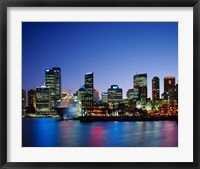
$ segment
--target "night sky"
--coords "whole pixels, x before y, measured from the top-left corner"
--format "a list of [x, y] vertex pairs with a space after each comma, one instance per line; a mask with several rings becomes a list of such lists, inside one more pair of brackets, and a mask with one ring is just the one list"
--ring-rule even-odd
[[163, 93], [163, 80], [164, 76], [176, 76], [176, 84], [178, 81], [178, 22], [22, 22], [22, 86], [26, 91], [33, 89], [44, 84], [45, 78], [45, 69], [49, 69], [53, 67], [60, 67], [62, 75], [62, 91], [67, 91], [76, 92], [84, 82], [84, 74], [90, 72], [94, 72], [94, 87], [102, 92], [106, 92], [110, 85], [116, 84], [123, 89], [123, 96], [125, 96], [128, 89], [133, 87], [133, 76], [137, 73], [147, 73], [148, 81], [148, 96], [151, 97], [152, 85], [152, 78], [157, 75], [160, 79], [160, 86], [161, 90], [160, 94]]

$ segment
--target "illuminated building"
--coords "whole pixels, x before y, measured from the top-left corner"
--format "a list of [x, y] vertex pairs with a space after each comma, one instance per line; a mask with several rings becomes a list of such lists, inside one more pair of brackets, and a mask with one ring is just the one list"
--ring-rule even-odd
[[54, 67], [51, 69], [46, 69], [45, 72], [45, 83], [46, 87], [49, 87], [50, 88], [51, 98], [51, 109], [54, 110], [56, 105], [56, 102], [61, 99], [61, 69], [58, 67]]
[[129, 108], [129, 100], [126, 98], [122, 100], [124, 101], [122, 102], [127, 110], [128, 106]]
[[177, 102], [178, 98], [178, 84], [176, 84], [176, 85], [170, 88], [169, 91], [169, 100], [176, 100]]
[[95, 89], [94, 88], [93, 95], [93, 100], [94, 102], [98, 102], [99, 100], [99, 90]]
[[50, 88], [45, 86], [40, 86], [42, 87], [37, 87], [36, 90], [36, 108], [37, 112], [41, 113], [42, 111], [42, 113], [46, 112], [50, 113], [49, 112], [51, 109], [51, 92]]
[[133, 99], [135, 103], [137, 101], [139, 97], [138, 98], [139, 89], [137, 88], [135, 88], [133, 92]]
[[154, 77], [152, 80], [152, 100], [155, 101], [160, 99], [160, 89], [159, 84], [160, 86], [159, 82], [159, 78], [158, 77]]
[[128, 100], [132, 100], [134, 97], [134, 89], [128, 89], [127, 93], [126, 94]]
[[107, 92], [103, 92], [102, 95], [102, 102], [107, 103], [108, 103], [108, 93]]
[[35, 113], [36, 109], [36, 91], [32, 89], [31, 88], [28, 92], [28, 113]]
[[85, 74], [85, 87], [84, 100], [82, 101], [83, 105], [83, 107], [87, 108], [85, 109], [90, 109], [92, 102], [93, 104], [93, 99], [94, 83], [94, 73], [92, 72]]
[[25, 113], [26, 111], [26, 92], [23, 88], [22, 90], [22, 112]]
[[133, 81], [134, 91], [136, 88], [136, 92], [134, 94], [134, 99], [139, 100], [137, 99], [145, 101], [147, 100], [147, 75], [146, 73], [144, 74], [138, 74], [134, 75]]
[[81, 86], [79, 90], [76, 92], [77, 96], [77, 99], [82, 102], [84, 99], [85, 89], [84, 85], [82, 86]]
[[174, 87], [175, 85], [175, 77], [171, 76], [167, 76], [165, 77], [164, 78], [164, 99], [169, 100], [170, 99], [169, 92], [170, 88]]
[[117, 103], [122, 102], [122, 94], [123, 96], [122, 92], [123, 92], [121, 88], [118, 87], [118, 85], [111, 85], [111, 86], [108, 90], [108, 102], [119, 102]]
[[108, 104], [103, 102], [93, 102], [91, 106], [91, 113], [92, 111], [91, 116], [106, 116], [108, 113]]

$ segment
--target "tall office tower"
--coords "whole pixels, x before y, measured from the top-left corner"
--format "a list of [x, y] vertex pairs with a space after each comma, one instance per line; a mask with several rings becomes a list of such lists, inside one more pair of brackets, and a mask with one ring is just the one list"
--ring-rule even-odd
[[93, 95], [93, 100], [94, 102], [98, 102], [99, 100], [99, 90], [95, 89], [94, 88]]
[[137, 101], [139, 97], [138, 98], [139, 89], [138, 88], [134, 88], [133, 95], [133, 99], [135, 103]]
[[165, 77], [164, 78], [164, 99], [170, 99], [169, 96], [169, 92], [170, 88], [174, 87], [175, 85], [175, 77], [171, 76], [167, 76]]
[[31, 88], [28, 92], [28, 113], [35, 113], [36, 109], [36, 91], [32, 89]]
[[42, 87], [37, 87], [36, 90], [36, 108], [37, 112], [41, 112], [39, 113], [43, 112], [41, 113], [49, 112], [51, 108], [51, 101], [50, 103], [51, 99], [50, 101], [51, 96], [51, 92], [50, 88], [45, 86], [40, 86]]
[[123, 96], [123, 92], [121, 88], [118, 87], [118, 85], [111, 85], [111, 86], [108, 90], [108, 102], [118, 102], [118, 103], [123, 101], [123, 97], [121, 96]]
[[128, 100], [132, 100], [134, 97], [134, 89], [128, 89], [127, 93], [126, 94]]
[[108, 93], [107, 92], [103, 92], [102, 95], [102, 102], [107, 103], [108, 103]]
[[93, 99], [94, 83], [94, 73], [92, 72], [88, 73], [86, 73], [85, 76], [85, 92], [84, 96], [83, 105], [85, 107], [91, 106], [92, 102], [93, 104]]
[[159, 82], [159, 78], [158, 77], [154, 77], [152, 80], [152, 100], [155, 101], [160, 99], [160, 89], [159, 84], [160, 86]]
[[61, 69], [58, 67], [54, 67], [50, 69], [46, 69], [45, 72], [45, 83], [46, 87], [50, 88], [51, 92], [51, 110], [55, 110], [56, 102], [61, 99]]
[[174, 100], [178, 101], [178, 84], [175, 85], [169, 89], [169, 100]]
[[22, 113], [25, 113], [26, 111], [26, 92], [23, 88], [22, 90]]
[[133, 81], [134, 91], [135, 89], [134, 96], [134, 100], [139, 100], [146, 101], [147, 99], [147, 75], [146, 73], [144, 74], [138, 74], [134, 75]]

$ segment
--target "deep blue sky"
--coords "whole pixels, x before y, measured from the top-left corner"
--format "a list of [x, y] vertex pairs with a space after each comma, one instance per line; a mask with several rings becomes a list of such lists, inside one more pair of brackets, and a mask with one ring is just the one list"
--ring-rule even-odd
[[125, 96], [128, 89], [133, 87], [133, 75], [141, 73], [147, 73], [148, 79], [148, 96], [151, 97], [151, 81], [154, 76], [158, 76], [160, 79], [161, 94], [163, 91], [163, 77], [170, 75], [176, 77], [176, 83], [178, 80], [178, 22], [50, 22], [22, 22], [22, 31], [22, 85], [25, 90], [33, 89], [43, 84], [45, 77], [45, 69], [49, 69], [53, 67], [61, 67], [62, 75], [62, 91], [70, 91], [74, 92], [78, 90], [80, 86], [84, 84], [84, 74], [88, 72], [94, 72], [94, 87], [102, 92], [107, 91], [111, 84], [116, 84], [123, 89], [123, 96]]

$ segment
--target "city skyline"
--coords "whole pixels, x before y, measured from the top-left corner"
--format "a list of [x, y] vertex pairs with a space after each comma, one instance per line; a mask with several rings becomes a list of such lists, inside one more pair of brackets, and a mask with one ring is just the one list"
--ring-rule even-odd
[[[35, 88], [31, 88], [26, 91], [27, 90], [21, 89], [26, 92], [26, 93], [31, 90], [35, 90], [36, 92], [36, 89], [41, 87], [42, 88], [46, 87], [48, 88], [46, 84], [44, 83], [43, 85], [39, 86], [38, 86]], [[99, 91], [99, 96], [102, 100], [101, 96], [103, 93], [107, 93], [109, 90], [111, 85], [112, 86], [117, 86], [121, 87], [117, 84], [110, 84], [110, 85], [106, 91], [100, 92]], [[123, 96], [125, 93], [125, 97], [122, 98], [127, 98], [127, 92], [130, 90], [134, 90], [134, 86], [133, 88], [131, 88], [126, 91], [123, 90], [123, 88], [122, 88], [122, 92]], [[160, 93], [159, 91], [159, 95], [158, 98], [160, 99], [162, 98], [162, 94], [164, 94], [164, 89], [163, 92]], [[83, 86], [85, 86], [85, 82], [78, 90], [71, 94], [76, 94], [76, 93], [79, 89], [83, 89]], [[174, 76], [167, 76], [163, 77], [163, 79], [170, 77], [175, 78]], [[150, 97], [146, 97], [148, 98], [151, 98], [152, 99], [153, 92], [151, 89], [152, 94], [151, 92]], [[94, 76], [94, 72], [89, 72], [84, 75], [86, 75], [92, 73]], [[58, 67], [53, 67], [51, 68], [49, 69], [51, 70], [55, 68], [60, 68]], [[67, 92], [72, 92], [70, 91], [60, 91], [64, 93]], [[155, 78], [160, 78], [156, 76], [154, 77], [153, 77], [152, 82], [153, 80]], [[178, 83], [174, 82], [174, 85], [178, 85]], [[140, 75], [144, 75], [142, 74], [137, 74], [133, 76]], [[94, 88], [92, 89], [100, 91], [98, 89]], [[159, 88], [158, 88], [160, 92], [160, 87], [161, 86], [158, 86]], [[47, 69], [45, 69], [45, 71], [50, 71]], [[152, 88], [153, 86], [153, 85], [151, 81]], [[149, 86], [148, 84], [147, 82], [147, 86]], [[148, 78], [148, 73], [147, 76]]]
[[[88, 72], [94, 72], [94, 88], [100, 90], [100, 93], [107, 92], [107, 89], [113, 84], [119, 85], [119, 87], [123, 89], [123, 97], [125, 97], [127, 90], [133, 88], [133, 76], [137, 74], [147, 73], [148, 97], [152, 97], [152, 86], [151, 82], [154, 76], [160, 77], [160, 96], [164, 91], [164, 85], [163, 81], [165, 76], [174, 76], [176, 79], [175, 83], [178, 83], [178, 24], [175, 22], [160, 22], [154, 23], [124, 22], [126, 23], [113, 22], [71, 23], [51, 23], [23, 22], [22, 26], [23, 30], [23, 50], [23, 68], [22, 73], [23, 88], [27, 91], [32, 88], [34, 89], [44, 83], [45, 79], [44, 80], [45, 69], [53, 67], [61, 67], [62, 85], [62, 91], [67, 91], [71, 90], [74, 94], [84, 83], [84, 75]], [[35, 63], [32, 65], [28, 63]]]

